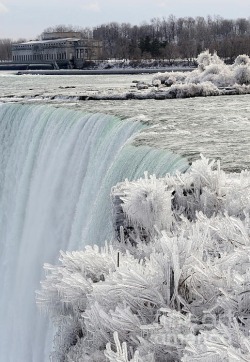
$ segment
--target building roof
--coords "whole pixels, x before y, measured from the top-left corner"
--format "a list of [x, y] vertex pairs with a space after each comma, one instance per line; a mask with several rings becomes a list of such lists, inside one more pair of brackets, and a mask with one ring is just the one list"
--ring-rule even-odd
[[16, 46], [21, 45], [26, 45], [39, 44], [56, 43], [62, 43], [67, 41], [74, 42], [81, 40], [82, 39], [76, 38], [57, 38], [59, 39], [43, 40], [34, 40], [26, 42], [12, 44]]

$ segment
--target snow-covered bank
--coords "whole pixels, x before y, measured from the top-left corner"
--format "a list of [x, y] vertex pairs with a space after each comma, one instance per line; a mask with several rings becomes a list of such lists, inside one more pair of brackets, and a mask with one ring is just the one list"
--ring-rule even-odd
[[239, 174], [226, 174], [220, 169], [220, 165], [202, 158], [192, 165], [188, 172], [158, 179], [146, 174], [144, 179], [132, 182], [125, 181], [117, 185], [112, 191], [114, 206], [114, 224], [117, 231], [118, 240], [102, 248], [88, 247], [83, 251], [61, 253], [59, 266], [45, 265], [47, 276], [38, 295], [38, 301], [51, 315], [58, 328], [53, 355], [53, 361], [92, 361], [130, 362], [197, 361], [209, 362], [228, 361], [248, 361], [250, 357], [249, 331], [250, 327], [249, 292], [250, 248], [250, 172], [244, 171]]

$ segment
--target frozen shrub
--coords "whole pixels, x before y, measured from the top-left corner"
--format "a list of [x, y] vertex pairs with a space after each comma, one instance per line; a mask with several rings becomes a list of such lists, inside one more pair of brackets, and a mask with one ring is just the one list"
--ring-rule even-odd
[[209, 50], [207, 50], [203, 52], [198, 55], [197, 60], [198, 65], [202, 72], [203, 71], [204, 71], [206, 67], [210, 65], [212, 62], [212, 56], [209, 52]]
[[250, 63], [250, 59], [248, 55], [245, 54], [237, 56], [235, 60], [233, 66], [236, 67], [234, 66], [244, 65], [248, 65], [249, 67]]
[[112, 362], [145, 362], [186, 361], [217, 362], [248, 361], [250, 357], [249, 331], [250, 327], [250, 174], [247, 170], [239, 174], [227, 174], [220, 169], [220, 163], [201, 157], [183, 174], [167, 175], [159, 179], [148, 175], [136, 181], [119, 183], [112, 191], [113, 201], [119, 202], [123, 215], [120, 240], [107, 244], [103, 248], [87, 247], [85, 251], [61, 253], [59, 266], [45, 265], [47, 275], [37, 296], [39, 304], [50, 313], [57, 329], [52, 356], [53, 362], [100, 362], [106, 360]]
[[220, 94], [218, 89], [213, 83], [209, 82], [203, 82], [205, 83], [197, 84], [193, 83], [181, 84], [176, 84], [170, 87], [169, 89], [169, 93], [175, 98], [183, 98], [199, 96], [209, 96], [216, 95]]
[[166, 79], [165, 84], [165, 85], [170, 86], [171, 86], [171, 85], [176, 83], [176, 78], [173, 74], [171, 77], [170, 75], [168, 79]]
[[246, 85], [250, 84], [250, 58], [246, 55], [239, 55], [232, 66], [228, 66], [220, 59], [216, 53], [212, 54], [207, 50], [199, 55], [197, 59], [198, 69], [188, 72], [175, 72], [157, 73], [153, 78], [152, 82], [156, 85], [158, 81], [164, 86], [170, 87], [168, 93], [166, 93], [166, 98], [179, 98], [216, 95], [225, 94], [233, 94], [246, 94], [250, 92]]
[[239, 65], [239, 66], [234, 68], [234, 72], [235, 82], [242, 85], [243, 84], [248, 85], [250, 82], [250, 64], [249, 66], [245, 65]]
[[185, 82], [185, 80], [188, 74], [188, 72], [167, 72], [163, 73], [158, 73], [153, 76], [152, 81], [153, 85], [154, 85], [156, 81], [160, 81], [162, 85], [163, 84], [167, 84], [173, 82]]
[[205, 76], [209, 74], [219, 74], [221, 70], [221, 67], [217, 64], [212, 64], [208, 66], [207, 66], [203, 74], [203, 76]]
[[206, 50], [198, 55], [197, 60], [198, 65], [200, 70], [203, 71], [209, 66], [213, 64], [220, 65], [220, 66], [224, 65], [224, 62], [220, 59], [216, 53], [213, 54], [213, 55], [208, 51], [210, 50]]
[[152, 81], [152, 85], [158, 87], [161, 85], [161, 80], [159, 79], [153, 79]]
[[146, 174], [145, 180], [141, 180], [140, 184], [131, 182], [129, 185], [129, 194], [121, 198], [123, 202], [122, 206], [123, 210], [132, 225], [139, 225], [145, 229], [149, 233], [155, 226], [160, 229], [168, 229], [172, 222], [172, 215], [171, 206], [172, 192], [173, 190], [160, 180], [153, 176], [148, 179]]

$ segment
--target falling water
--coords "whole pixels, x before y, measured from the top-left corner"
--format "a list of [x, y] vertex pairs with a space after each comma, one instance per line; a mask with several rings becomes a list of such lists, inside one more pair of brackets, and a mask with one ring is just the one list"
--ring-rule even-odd
[[139, 177], [146, 170], [159, 176], [177, 169], [184, 170], [188, 167], [187, 161], [169, 152], [145, 147], [133, 147], [130, 140], [143, 126], [139, 122], [123, 121], [115, 117], [101, 114], [85, 114], [75, 111], [47, 106], [41, 106], [14, 104], [1, 104], [0, 109], [0, 287], [0, 361], [9, 362], [31, 362], [48, 361], [51, 347], [52, 332], [48, 320], [40, 315], [35, 304], [35, 290], [39, 288], [39, 282], [43, 277], [43, 262], [55, 263], [60, 249], [69, 250], [84, 248], [86, 244], [100, 243], [112, 237], [112, 226], [109, 196], [111, 187], [126, 178], [131, 179]]

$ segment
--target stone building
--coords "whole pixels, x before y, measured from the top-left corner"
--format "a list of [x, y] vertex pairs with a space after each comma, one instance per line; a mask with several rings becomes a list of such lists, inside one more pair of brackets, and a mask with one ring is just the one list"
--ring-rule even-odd
[[12, 60], [14, 63], [31, 64], [52, 64], [54, 67], [81, 68], [86, 60], [96, 60], [101, 58], [102, 54], [102, 42], [94, 39], [83, 39], [80, 32], [53, 32], [51, 33], [44, 33], [42, 39], [15, 44], [12, 47]]

